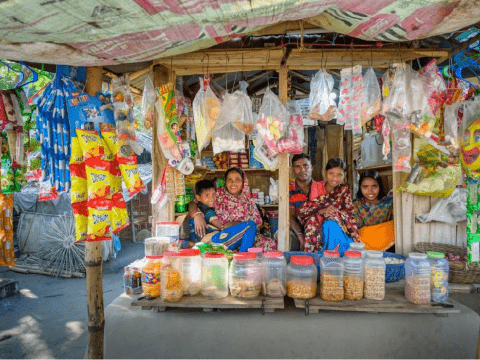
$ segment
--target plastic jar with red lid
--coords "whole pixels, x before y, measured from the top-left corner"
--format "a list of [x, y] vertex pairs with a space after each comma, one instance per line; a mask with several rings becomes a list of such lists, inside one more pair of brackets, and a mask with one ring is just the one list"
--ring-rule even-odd
[[286, 272], [287, 264], [282, 252], [278, 251], [269, 251], [264, 253], [262, 260], [262, 271], [263, 275], [262, 288], [262, 292], [264, 296], [277, 297], [282, 297], [286, 295]]
[[204, 297], [209, 298], [222, 298], [228, 296], [228, 259], [222, 254], [205, 253], [202, 262], [202, 287], [201, 292]]
[[162, 256], [158, 255], [152, 256], [146, 256], [148, 262], [142, 270], [141, 280], [142, 284], [143, 293], [146, 298], [158, 298], [161, 294], [161, 270]]
[[201, 280], [202, 260], [199, 249], [183, 249], [179, 251], [179, 253], [182, 260], [182, 287], [184, 295], [191, 295], [193, 296], [197, 294], [201, 291]]
[[363, 297], [364, 281], [364, 272], [362, 254], [360, 251], [349, 251], [351, 250], [345, 252], [344, 257], [344, 279], [343, 277], [345, 295], [345, 299], [352, 300], [358, 300]]
[[262, 273], [261, 265], [258, 261], [254, 253], [243, 252], [243, 253], [234, 254], [233, 259], [230, 265], [229, 274], [229, 283], [230, 293], [235, 297], [250, 299], [258, 297], [261, 291]]
[[178, 252], [165, 252], [162, 259], [161, 274], [161, 297], [162, 301], [169, 302], [177, 302], [181, 300], [183, 296], [182, 273], [182, 258]]
[[340, 256], [338, 252], [325, 250], [321, 259], [320, 260], [321, 273], [320, 280], [320, 297], [326, 301], [342, 301], [344, 298], [344, 289], [343, 285], [344, 267], [343, 259]]
[[312, 257], [304, 255], [295, 255], [290, 257], [290, 262], [287, 267], [287, 278], [286, 287], [288, 296], [295, 299], [307, 299], [315, 297], [317, 292], [317, 269], [314, 264], [314, 260]]

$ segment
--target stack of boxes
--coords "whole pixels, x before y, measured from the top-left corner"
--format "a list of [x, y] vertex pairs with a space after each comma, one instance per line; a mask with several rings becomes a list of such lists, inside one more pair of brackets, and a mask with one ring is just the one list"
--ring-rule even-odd
[[229, 152], [229, 167], [238, 167], [242, 169], [248, 169], [249, 167], [249, 160], [247, 152], [239, 152], [237, 153]]

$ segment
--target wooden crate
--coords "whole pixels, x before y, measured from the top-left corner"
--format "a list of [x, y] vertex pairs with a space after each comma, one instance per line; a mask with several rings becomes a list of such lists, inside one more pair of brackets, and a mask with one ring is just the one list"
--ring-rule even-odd
[[305, 313], [317, 313], [321, 310], [334, 311], [368, 312], [379, 313], [406, 313], [429, 314], [433, 314], [441, 316], [448, 316], [449, 313], [458, 313], [461, 311], [454, 306], [451, 308], [445, 308], [441, 306], [425, 305], [416, 305], [408, 302], [404, 295], [403, 289], [387, 289], [384, 300], [379, 301], [366, 299], [354, 300], [345, 300], [338, 302], [323, 301], [319, 296], [306, 300], [295, 300], [295, 307], [305, 309]]
[[160, 298], [152, 299], [147, 299], [142, 296], [132, 302], [130, 306], [141, 306], [143, 310], [150, 310], [152, 309], [159, 312], [164, 311], [168, 308], [199, 308], [206, 312], [214, 311], [212, 309], [258, 309], [262, 312], [273, 312], [277, 309], [284, 309], [284, 298], [259, 297], [254, 299], [243, 299], [235, 298], [230, 295], [224, 298], [216, 299], [209, 299], [199, 295], [195, 296], [185, 296], [178, 302], [163, 302]]

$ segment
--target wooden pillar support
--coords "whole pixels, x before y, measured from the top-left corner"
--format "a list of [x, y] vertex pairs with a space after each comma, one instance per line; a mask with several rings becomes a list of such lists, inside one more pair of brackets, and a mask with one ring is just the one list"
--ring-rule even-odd
[[[104, 316], [103, 288], [102, 275], [102, 242], [87, 242], [85, 246], [86, 279], [87, 289], [88, 332], [88, 358], [93, 359], [104, 359], [104, 327], [105, 323]], [[91, 96], [95, 96], [97, 91], [101, 91], [102, 79], [102, 67], [87, 68], [86, 92]]]
[[[279, 213], [278, 242], [278, 250], [283, 251], [290, 251], [290, 226], [289, 203], [289, 153], [284, 153], [279, 155]], [[285, 106], [287, 99], [287, 75], [288, 71], [286, 66], [282, 66], [279, 70], [279, 99]]]
[[[155, 109], [155, 120], [153, 124], [152, 149], [152, 165], [153, 169], [152, 184], [152, 192], [158, 186], [164, 169], [168, 163], [162, 151], [159, 143], [157, 134], [158, 124], [157, 125], [158, 117], [157, 113]], [[159, 208], [157, 204], [153, 205], [152, 212], [152, 236], [155, 236], [155, 225], [157, 221], [174, 221], [174, 207], [175, 199], [169, 199], [167, 206]], [[170, 82], [172, 82], [175, 86], [175, 73], [162, 66], [155, 66], [153, 79], [155, 89]]]

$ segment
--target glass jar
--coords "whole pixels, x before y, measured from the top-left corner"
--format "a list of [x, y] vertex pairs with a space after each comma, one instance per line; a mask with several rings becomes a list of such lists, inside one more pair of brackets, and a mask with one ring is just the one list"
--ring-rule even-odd
[[429, 262], [426, 254], [418, 253], [410, 253], [405, 263], [405, 296], [407, 300], [414, 304], [429, 304], [431, 299], [430, 280], [431, 271]]
[[351, 250], [345, 252], [344, 261], [344, 285], [345, 299], [350, 300], [358, 300], [363, 297], [364, 283], [364, 267], [361, 251], [349, 251]]
[[385, 281], [386, 265], [385, 261], [383, 257], [383, 253], [379, 251], [367, 251], [365, 260], [364, 265], [364, 298], [372, 300], [383, 300], [385, 297]]
[[445, 253], [435, 252], [427, 252], [427, 256], [430, 263], [431, 269], [430, 278], [431, 300], [435, 302], [444, 302], [448, 300], [449, 290], [448, 285], [449, 269], [449, 265], [448, 261], [445, 257]]
[[180, 257], [178, 252], [165, 252], [162, 259], [161, 270], [161, 297], [162, 301], [169, 302], [176, 302], [182, 299], [183, 295], [182, 276], [182, 258]]
[[250, 299], [258, 297], [260, 293], [262, 277], [261, 266], [254, 253], [243, 252], [241, 253], [234, 254], [229, 271], [229, 284], [230, 292], [234, 297]]
[[367, 251], [364, 244], [360, 242], [351, 242], [348, 251], [360, 251], [362, 259], [365, 259]]
[[193, 296], [197, 294], [201, 291], [201, 278], [202, 260], [199, 249], [183, 249], [179, 252], [182, 259], [182, 287], [184, 295], [191, 295]]
[[161, 268], [162, 258], [161, 254], [156, 256], [147, 256], [148, 263], [143, 267], [141, 279], [144, 296], [149, 299], [152, 298], [158, 298], [161, 294]]
[[287, 296], [296, 299], [309, 299], [315, 297], [317, 292], [317, 269], [314, 264], [314, 260], [312, 257], [304, 255], [295, 255], [291, 257], [290, 262], [287, 267], [287, 280], [286, 284], [287, 292]]
[[321, 259], [320, 260], [320, 265], [321, 269], [320, 274], [320, 297], [326, 301], [342, 301], [344, 298], [344, 288], [343, 284], [344, 268], [343, 260], [340, 256], [338, 252], [325, 250]]
[[145, 239], [145, 256], [154, 256], [161, 255], [165, 252], [168, 251], [170, 243], [170, 238], [168, 237], [152, 237]]
[[262, 270], [263, 274], [262, 289], [263, 296], [276, 297], [284, 297], [286, 294], [286, 272], [287, 264], [282, 252], [278, 251], [269, 251], [264, 254], [262, 261]]
[[205, 253], [202, 262], [202, 287], [201, 291], [203, 296], [209, 298], [222, 298], [228, 296], [228, 259], [222, 254], [213, 254]]

